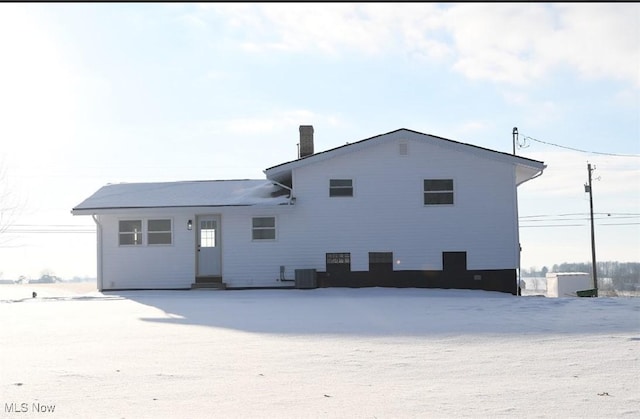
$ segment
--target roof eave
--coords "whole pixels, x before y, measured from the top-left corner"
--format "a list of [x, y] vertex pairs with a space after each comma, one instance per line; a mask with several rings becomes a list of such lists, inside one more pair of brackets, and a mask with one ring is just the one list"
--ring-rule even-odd
[[89, 215], [98, 214], [121, 213], [128, 211], [155, 210], [187, 209], [202, 208], [212, 208], [235, 207], [274, 207], [291, 205], [287, 202], [278, 202], [276, 203], [232, 204], [208, 205], [190, 205], [168, 206], [137, 206], [103, 207], [81, 208], [75, 208], [71, 210], [71, 215]]
[[308, 156], [273, 166], [268, 168], [263, 171], [268, 179], [275, 179], [284, 176], [289, 176], [293, 169], [311, 163], [328, 158], [345, 149], [355, 150], [371, 140], [383, 137], [403, 131], [413, 134], [425, 136], [441, 140], [443, 145], [460, 150], [475, 150], [484, 156], [505, 161], [509, 161], [528, 166], [540, 167], [542, 171], [545, 166], [543, 162], [536, 160], [520, 156], [494, 150], [433, 135], [423, 133], [403, 128], [394, 131], [343, 145]]

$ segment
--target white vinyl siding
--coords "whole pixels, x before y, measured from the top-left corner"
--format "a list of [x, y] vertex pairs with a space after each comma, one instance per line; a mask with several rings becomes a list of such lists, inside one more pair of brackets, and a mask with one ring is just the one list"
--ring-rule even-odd
[[[186, 213], [157, 211], [153, 213], [144, 213], [144, 211], [131, 212], [127, 214], [109, 214], [99, 215], [99, 239], [102, 243], [99, 250], [99, 261], [98, 268], [99, 286], [105, 289], [188, 289], [195, 280], [195, 228], [191, 231], [187, 229], [188, 219], [193, 219], [193, 212]], [[171, 219], [171, 245], [148, 245], [146, 229], [150, 220], [166, 220]], [[138, 227], [138, 245], [122, 245], [119, 230], [121, 225], [131, 221], [136, 221], [133, 227]]]
[[[280, 241], [288, 250], [283, 254], [300, 256], [297, 266], [310, 267], [322, 271], [325, 266], [325, 253], [346, 248], [351, 252], [351, 267], [353, 271], [369, 271], [368, 253], [378, 251], [393, 252], [393, 271], [410, 270], [442, 270], [442, 252], [453, 249], [467, 252], [468, 269], [505, 269], [517, 266], [516, 221], [514, 171], [512, 165], [476, 155], [473, 149], [469, 153], [409, 140], [404, 133], [400, 139], [410, 144], [408, 156], [399, 156], [398, 142], [375, 145], [293, 170], [293, 181], [296, 203], [279, 227]], [[424, 205], [424, 180], [449, 180], [447, 191], [453, 198], [453, 204]], [[335, 173], [334, 179], [352, 178], [357, 187], [356, 199], [327, 199], [326, 194], [328, 179], [327, 173]], [[289, 234], [295, 234], [295, 240], [288, 241]]]

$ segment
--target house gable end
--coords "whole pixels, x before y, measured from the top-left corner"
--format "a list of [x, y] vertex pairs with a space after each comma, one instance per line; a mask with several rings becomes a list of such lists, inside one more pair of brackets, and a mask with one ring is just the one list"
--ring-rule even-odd
[[347, 153], [357, 152], [363, 148], [386, 142], [403, 140], [425, 142], [438, 147], [442, 147], [466, 153], [471, 153], [479, 157], [491, 159], [509, 163], [526, 169], [519, 171], [518, 185], [534, 176], [546, 167], [543, 162], [485, 148], [407, 129], [403, 128], [382, 134], [311, 155], [299, 159], [273, 166], [264, 170], [265, 175], [270, 179], [284, 183], [291, 184], [292, 173], [294, 169], [323, 161]]

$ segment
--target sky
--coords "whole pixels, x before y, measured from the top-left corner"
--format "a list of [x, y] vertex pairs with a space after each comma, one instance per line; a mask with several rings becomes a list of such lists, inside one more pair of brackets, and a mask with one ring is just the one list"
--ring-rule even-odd
[[640, 262], [640, 5], [631, 3], [262, 3], [158, 3], [46, 4], [1, 3], [0, 8], [0, 186], [0, 270], [4, 278], [39, 277], [43, 272], [65, 277], [96, 275], [95, 225], [90, 217], [71, 216], [71, 209], [107, 183], [221, 179], [263, 179], [265, 168], [297, 158], [298, 125], [313, 125], [316, 152], [403, 128], [509, 153], [513, 152], [513, 127], [519, 128], [515, 154], [543, 161], [548, 166], [542, 176], [518, 187], [522, 268], [591, 261], [587, 164], [595, 165], [593, 188], [597, 260]]

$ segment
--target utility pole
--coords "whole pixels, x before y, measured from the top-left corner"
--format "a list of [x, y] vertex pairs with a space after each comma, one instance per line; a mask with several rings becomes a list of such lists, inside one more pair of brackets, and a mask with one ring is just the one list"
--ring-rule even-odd
[[[521, 295], [521, 256], [522, 248], [520, 243], [518, 243], [518, 262], [517, 266], [518, 272], [517, 276], [516, 293], [517, 297]], [[518, 136], [518, 128], [514, 127], [512, 132], [513, 146], [513, 155], [516, 156], [516, 144]], [[515, 193], [517, 197], [517, 191], [517, 187]], [[516, 196], [516, 202], [517, 198]], [[517, 221], [517, 215], [516, 218]], [[519, 238], [519, 233], [518, 236]]]
[[596, 260], [595, 243], [595, 235], [594, 224], [593, 207], [592, 184], [592, 173], [595, 169], [595, 166], [592, 168], [590, 163], [587, 164], [588, 174], [588, 185], [585, 185], [585, 192], [589, 192], [590, 210], [591, 238], [592, 262], [592, 267], [593, 287], [595, 291], [595, 296], [598, 297], [597, 270]]

